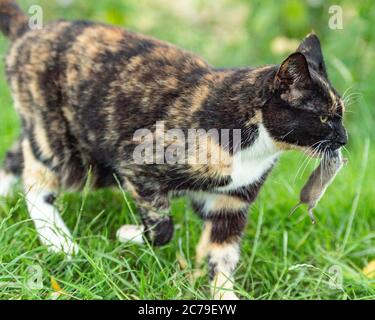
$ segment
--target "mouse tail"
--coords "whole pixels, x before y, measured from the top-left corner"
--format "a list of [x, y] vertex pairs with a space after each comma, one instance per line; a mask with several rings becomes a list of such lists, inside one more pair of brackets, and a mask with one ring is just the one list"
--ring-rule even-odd
[[301, 202], [300, 202], [294, 206], [289, 214], [289, 216], [292, 216], [303, 203]]

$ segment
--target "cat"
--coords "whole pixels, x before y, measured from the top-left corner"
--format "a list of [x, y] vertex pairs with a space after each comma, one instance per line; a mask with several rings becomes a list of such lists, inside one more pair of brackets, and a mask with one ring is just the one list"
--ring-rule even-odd
[[[0, 176], [0, 192], [7, 196], [18, 176], [22, 178], [27, 206], [41, 241], [53, 252], [63, 252], [69, 256], [76, 254], [79, 249], [53, 203], [60, 190], [81, 190], [90, 175], [93, 187], [100, 188], [120, 185], [133, 196], [137, 203], [142, 226], [122, 226], [117, 234], [120, 241], [143, 241], [143, 236], [156, 246], [167, 244], [173, 236], [173, 223], [169, 213], [170, 197], [183, 195], [190, 199], [193, 208], [204, 220], [203, 232], [197, 247], [197, 262], [199, 267], [208, 258], [213, 299], [236, 299], [233, 275], [240, 257], [240, 243], [250, 206], [255, 200], [268, 175], [284, 151], [295, 149], [318, 156], [336, 150], [347, 143], [347, 134], [343, 124], [344, 106], [343, 101], [328, 79], [320, 43], [316, 34], [311, 33], [301, 42], [300, 46], [279, 65], [268, 65], [256, 68], [217, 69], [198, 56], [167, 43], [117, 27], [86, 21], [57, 21], [48, 23], [40, 30], [29, 30], [27, 17], [13, 0], [0, 0], [0, 29], [12, 42], [6, 58], [6, 74], [11, 90], [15, 108], [21, 118], [22, 130], [18, 140], [7, 154]], [[201, 129], [209, 146], [200, 142], [194, 147], [198, 154], [206, 154], [210, 160], [217, 154], [223, 155], [218, 162], [181, 161], [174, 163], [164, 161], [165, 153], [160, 157], [151, 147], [151, 161], [142, 163], [134, 160], [135, 151], [147, 138], [134, 139], [135, 133], [144, 128], [155, 139], [159, 121], [164, 125], [161, 133], [178, 128], [185, 135], [189, 129]], [[212, 129], [232, 129], [228, 144], [224, 144], [205, 133]], [[160, 151], [165, 152], [177, 139], [169, 138]], [[241, 130], [240, 140], [234, 138], [234, 130]], [[178, 142], [181, 147], [186, 141]]]

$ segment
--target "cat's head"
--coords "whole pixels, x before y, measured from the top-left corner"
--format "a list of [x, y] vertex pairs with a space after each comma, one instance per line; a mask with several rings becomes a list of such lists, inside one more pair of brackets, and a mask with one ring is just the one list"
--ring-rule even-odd
[[277, 142], [281, 149], [301, 148], [310, 151], [315, 150], [320, 152], [336, 150], [347, 143], [347, 134], [343, 124], [344, 105], [340, 96], [329, 82], [319, 40], [315, 34], [310, 34], [302, 42], [295, 53], [291, 54], [280, 66], [273, 80], [273, 95], [263, 109], [263, 122], [273, 138]]

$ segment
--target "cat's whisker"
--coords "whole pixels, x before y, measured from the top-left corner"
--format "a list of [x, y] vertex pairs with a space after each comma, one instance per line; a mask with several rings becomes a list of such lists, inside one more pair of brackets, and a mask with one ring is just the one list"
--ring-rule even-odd
[[324, 165], [321, 165], [320, 168], [320, 178], [322, 182], [323, 180], [323, 172], [324, 170], [323, 169]]
[[350, 158], [351, 157], [351, 153], [346, 146], [342, 146], [342, 148], [346, 153], [346, 157]]
[[345, 110], [345, 113], [355, 114], [355, 115], [359, 113], [351, 110]]
[[[325, 158], [323, 154], [322, 160], [321, 158], [320, 173], [320, 180], [322, 184], [323, 179], [323, 175], [324, 169], [325, 168], [324, 165]], [[325, 152], [325, 148], [323, 152], [323, 153]]]
[[301, 161], [303, 162], [307, 160], [307, 156], [308, 158], [312, 153], [311, 148], [312, 148], [318, 144], [324, 142], [322, 143], [329, 141], [327, 140], [321, 140], [311, 145], [309, 149], [303, 151], [299, 159], [297, 166], [300, 166]]
[[354, 105], [358, 104], [359, 100], [352, 100], [346, 104], [345, 105], [346, 110]]
[[354, 86], [355, 85], [352, 85], [350, 86], [346, 89], [342, 95], [342, 99], [344, 99], [345, 98], [348, 93], [349, 95], [350, 90], [352, 90]]
[[363, 94], [352, 94], [350, 95], [343, 100], [343, 102], [345, 106], [346, 107], [347, 107], [352, 104], [355, 103], [356, 103], [361, 99], [363, 98]]
[[314, 149], [314, 150], [311, 157], [309, 157], [307, 162], [304, 167], [300, 175], [300, 179], [301, 178], [306, 170], [312, 159], [314, 159], [315, 155], [317, 155], [318, 151], [319, 148], [322, 143], [320, 144], [315, 148]]
[[[319, 148], [320, 144], [321, 144], [328, 141], [329, 140], [322, 140], [315, 143], [308, 149], [303, 152], [302, 157], [305, 156], [303, 161], [301, 165], [300, 165], [294, 178], [294, 184], [296, 180], [299, 174], [299, 173], [304, 166], [306, 162], [308, 162], [315, 154], [315, 152], [314, 152], [316, 148]], [[316, 145], [318, 145], [317, 147], [312, 150], [310, 149]]]
[[[299, 173], [302, 168], [306, 162], [309, 158], [312, 153], [310, 149], [308, 149], [303, 152], [300, 158], [301, 159], [297, 165], [298, 165], [298, 168], [296, 173], [294, 179], [293, 183], [295, 183]], [[302, 164], [301, 162], [302, 160]]]
[[[325, 142], [329, 141], [327, 140], [322, 140], [317, 143], [319, 143], [313, 150], [309, 159], [309, 160], [302, 171], [303, 172], [299, 175], [302, 176], [303, 176], [304, 173], [306, 169], [311, 161], [311, 159], [316, 158], [316, 157], [319, 153], [320, 146]], [[316, 160], [318, 160], [317, 158]]]
[[351, 96], [363, 96], [363, 93], [359, 92], [353, 92], [349, 94], [342, 98], [342, 99], [346, 99]]
[[360, 97], [349, 97], [351, 98], [347, 98], [349, 99], [345, 101], [344, 102], [345, 107], [347, 107], [355, 103], [359, 103], [357, 102], [360, 101]]
[[294, 176], [293, 180], [293, 184], [295, 184], [298, 177], [298, 175], [304, 164], [307, 160], [308, 159], [308, 155], [306, 151], [304, 151], [301, 155], [298, 163], [297, 164], [297, 169], [298, 167], [296, 174]]
[[349, 91], [344, 95], [343, 95], [341, 99], [343, 102], [347, 101], [350, 97], [355, 96], [360, 96], [363, 94], [360, 92], [353, 92], [349, 93]]
[[[323, 152], [324, 153], [323, 160], [323, 171], [325, 172], [328, 167], [328, 160], [330, 156], [331, 158], [330, 152], [331, 152], [329, 148], [327, 147], [329, 146], [326, 146]], [[322, 179], [321, 182], [323, 186], [323, 181]], [[321, 178], [323, 179], [323, 177]]]
[[281, 137], [281, 139], [285, 139], [288, 135], [295, 131], [295, 129], [293, 129], [288, 132], [288, 133]]

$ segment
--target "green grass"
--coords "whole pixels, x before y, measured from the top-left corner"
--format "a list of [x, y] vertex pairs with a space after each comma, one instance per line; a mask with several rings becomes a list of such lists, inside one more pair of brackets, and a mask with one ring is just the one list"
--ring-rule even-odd
[[[350, 136], [350, 142], [346, 152], [349, 162], [339, 175], [316, 209], [317, 225], [312, 225], [305, 211], [300, 209], [293, 217], [287, 216], [298, 198], [299, 191], [314, 166], [310, 162], [304, 171], [305, 159], [300, 153], [286, 153], [270, 177], [251, 211], [242, 246], [242, 257], [236, 273], [236, 289], [242, 298], [251, 299], [375, 299], [375, 281], [364, 277], [361, 270], [375, 255], [374, 163], [375, 159], [374, 122], [374, 85], [375, 47], [374, 12], [369, 1], [362, 1], [352, 5], [350, 1], [333, 1], [343, 5], [345, 16], [344, 30], [335, 31], [328, 29], [328, 3], [314, 9], [299, 1], [284, 2], [225, 0], [209, 2], [195, 2], [199, 19], [191, 20], [188, 8], [178, 12], [166, 1], [114, 1], [92, 2], [77, 0], [70, 7], [62, 8], [52, 1], [26, 1], [21, 1], [24, 8], [34, 2], [42, 4], [48, 19], [61, 17], [72, 18], [86, 17], [123, 25], [178, 44], [203, 55], [211, 62], [219, 66], [256, 65], [281, 61], [283, 57], [269, 49], [274, 37], [300, 38], [313, 28], [321, 37], [332, 82], [342, 93], [348, 88], [359, 97], [349, 106], [346, 121]], [[27, 214], [20, 187], [13, 198], [0, 202], [0, 299], [49, 299], [52, 289], [50, 282], [51, 277], [57, 280], [66, 294], [61, 299], [194, 299], [210, 298], [207, 275], [194, 283], [189, 280], [194, 264], [194, 248], [198, 240], [202, 224], [184, 199], [175, 199], [172, 210], [176, 226], [175, 235], [171, 243], [161, 248], [120, 244], [115, 240], [115, 232], [122, 224], [135, 222], [131, 212], [136, 210], [134, 203], [120, 191], [107, 190], [63, 195], [58, 202], [64, 217], [81, 248], [81, 253], [70, 262], [59, 256], [50, 254], [40, 244], [33, 226]], [[19, 124], [12, 107], [9, 90], [2, 71], [0, 77], [0, 159], [17, 135]], [[30, 289], [27, 282], [30, 277], [29, 266], [41, 266], [44, 287], [40, 290]], [[330, 289], [333, 275], [332, 268], [342, 268], [343, 284], [341, 289]], [[8, 43], [0, 38], [0, 54], [5, 54]], [[187, 262], [187, 267], [182, 269], [178, 261], [182, 255]], [[298, 19], [291, 18], [289, 14], [297, 15]], [[221, 19], [217, 19], [217, 13], [222, 13]], [[275, 28], [276, 20], [281, 28]], [[247, 12], [243, 18], [241, 12]]]

